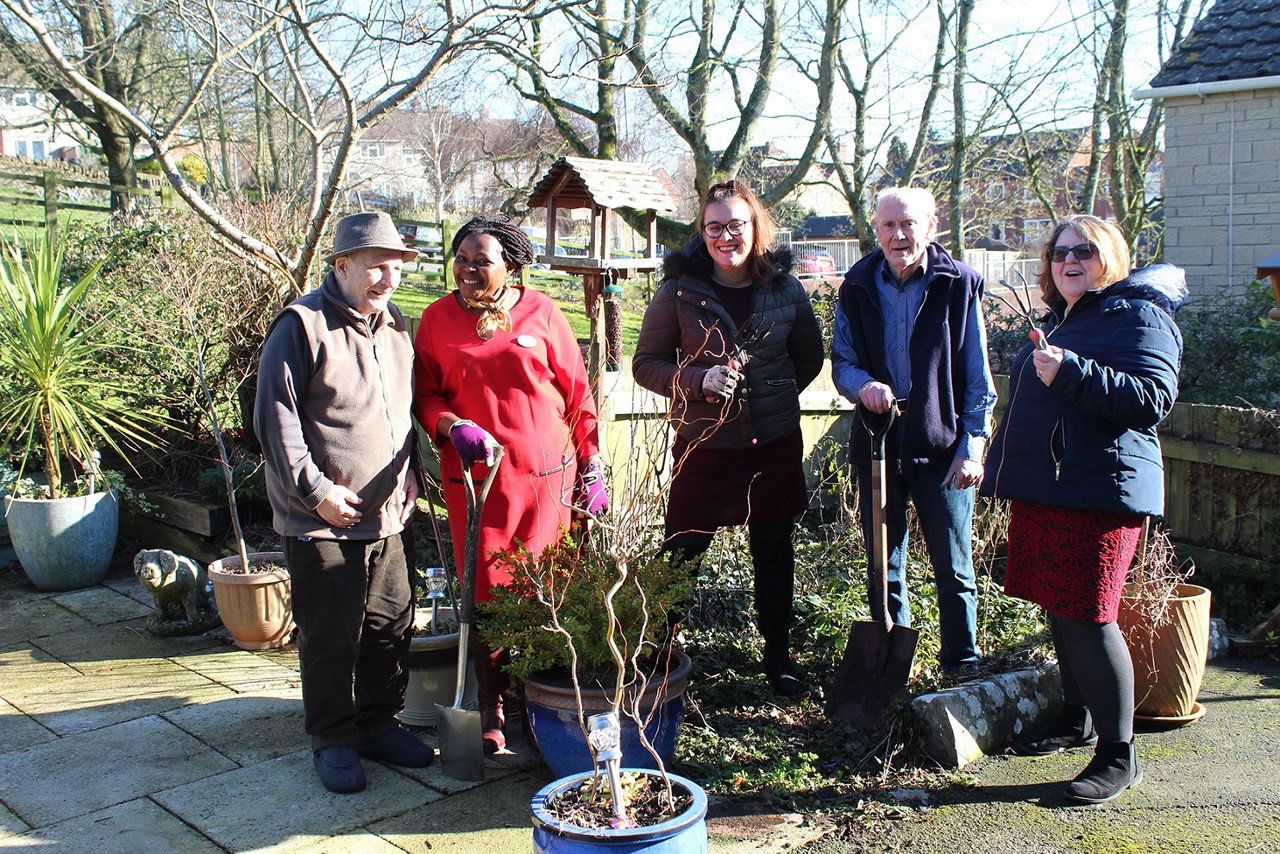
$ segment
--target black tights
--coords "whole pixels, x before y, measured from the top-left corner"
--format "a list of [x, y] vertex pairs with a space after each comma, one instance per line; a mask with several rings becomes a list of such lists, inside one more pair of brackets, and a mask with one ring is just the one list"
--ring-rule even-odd
[[1050, 626], [1058, 656], [1065, 701], [1068, 705], [1088, 707], [1101, 741], [1128, 742], [1133, 739], [1134, 683], [1132, 661], [1122, 633], [1115, 622], [1101, 624], [1071, 619], [1050, 614]]
[[[788, 648], [794, 583], [793, 518], [747, 523], [754, 574], [754, 595], [758, 629], [769, 645], [780, 645], [783, 650]], [[680, 554], [685, 561], [698, 561], [710, 545], [714, 532], [688, 531], [668, 524], [662, 553], [670, 555]]]

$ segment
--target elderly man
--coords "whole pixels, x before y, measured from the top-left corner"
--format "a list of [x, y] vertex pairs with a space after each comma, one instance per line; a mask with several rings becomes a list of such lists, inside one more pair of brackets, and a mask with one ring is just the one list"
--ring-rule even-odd
[[406, 527], [419, 492], [411, 414], [413, 347], [403, 315], [389, 300], [400, 282], [401, 266], [418, 254], [405, 246], [387, 213], [354, 214], [338, 221], [334, 251], [325, 260], [334, 266], [319, 288], [293, 301], [274, 319], [263, 345], [254, 422], [265, 453], [267, 488], [291, 577], [294, 617], [297, 624], [305, 722], [320, 779], [329, 790], [345, 794], [366, 788], [362, 756], [406, 767], [426, 767], [435, 752], [397, 724], [407, 682], [406, 660], [412, 631], [411, 566], [413, 546]]
[[[973, 673], [980, 659], [976, 643], [976, 589], [970, 548], [975, 486], [982, 481], [984, 446], [996, 397], [988, 365], [981, 303], [984, 281], [975, 270], [954, 260], [934, 238], [937, 223], [935, 199], [926, 189], [891, 187], [878, 195], [875, 228], [879, 248], [850, 268], [839, 291], [833, 343], [833, 377], [841, 394], [873, 413], [886, 413], [896, 400], [905, 402], [905, 412], [886, 438], [889, 606], [895, 624], [911, 625], [909, 598], [905, 582], [908, 495], [914, 501], [937, 584], [941, 635], [940, 663], [952, 676]], [[870, 440], [865, 430], [856, 425], [851, 436], [851, 460], [858, 468], [861, 513], [869, 551], [871, 543]]]

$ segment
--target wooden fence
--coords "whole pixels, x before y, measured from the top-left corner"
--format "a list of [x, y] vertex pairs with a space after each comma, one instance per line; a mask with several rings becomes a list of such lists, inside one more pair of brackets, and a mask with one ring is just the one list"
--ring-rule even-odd
[[[23, 211], [17, 216], [6, 219], [5, 224], [25, 227], [44, 228], [56, 233], [59, 211], [111, 212], [110, 196], [114, 193], [131, 195], [141, 200], [158, 198], [163, 206], [173, 205], [173, 190], [166, 182], [158, 187], [142, 186], [132, 188], [115, 185], [105, 182], [71, 177], [78, 173], [46, 170], [35, 173], [0, 171], [0, 203], [15, 205], [20, 209], [30, 209], [30, 213]], [[22, 184], [33, 188], [30, 194], [21, 196], [19, 188]]]

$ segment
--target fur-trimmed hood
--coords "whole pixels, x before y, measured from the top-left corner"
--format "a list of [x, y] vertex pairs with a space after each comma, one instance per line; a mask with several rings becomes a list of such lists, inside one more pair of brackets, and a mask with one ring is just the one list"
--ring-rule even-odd
[[[704, 281], [710, 281], [711, 271], [713, 263], [702, 237], [698, 235], [689, 240], [681, 248], [670, 253], [664, 259], [662, 277], [664, 281], [677, 279], [685, 275]], [[782, 279], [792, 276], [794, 257], [790, 248], [784, 247], [769, 251], [768, 256], [773, 265], [774, 274], [765, 285], [772, 286]]]

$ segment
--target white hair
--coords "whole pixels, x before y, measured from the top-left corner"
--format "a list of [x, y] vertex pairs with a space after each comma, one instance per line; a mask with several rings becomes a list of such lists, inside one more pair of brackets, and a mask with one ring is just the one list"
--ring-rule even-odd
[[928, 189], [920, 187], [889, 187], [878, 192], [876, 200], [876, 218], [879, 219], [881, 208], [888, 200], [896, 201], [904, 207], [912, 208], [913, 213], [924, 221], [932, 221], [936, 216], [937, 207], [935, 197]]

